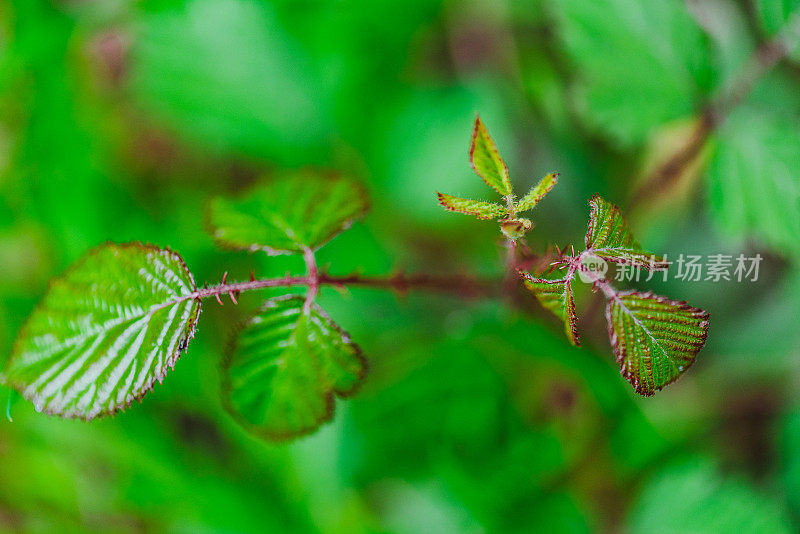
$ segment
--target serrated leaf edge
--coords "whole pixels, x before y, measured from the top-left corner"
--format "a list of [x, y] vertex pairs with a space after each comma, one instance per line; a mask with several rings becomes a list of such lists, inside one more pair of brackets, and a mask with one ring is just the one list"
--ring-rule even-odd
[[[551, 172], [546, 175], [523, 197], [517, 202], [516, 206], [517, 212], [524, 212], [532, 209], [557, 185], [560, 174], [559, 172]], [[545, 188], [537, 193], [531, 200], [527, 200], [549, 177], [553, 181]], [[530, 206], [525, 206], [526, 200], [530, 203]]]
[[[618, 255], [612, 255], [612, 251], [617, 250], [626, 251], [633, 251], [636, 249], [628, 249], [616, 247], [611, 247], [595, 248], [590, 245], [590, 238], [596, 218], [596, 207], [595, 202], [600, 201], [611, 205], [613, 209], [622, 220], [626, 228], [630, 229], [627, 219], [617, 205], [610, 202], [601, 197], [599, 193], [595, 193], [588, 201], [590, 208], [590, 213], [588, 226], [584, 241], [586, 250], [605, 260], [618, 264], [635, 266], [651, 271], [659, 271], [668, 269], [669, 263], [664, 261], [662, 257], [654, 254], [648, 254], [647, 257], [652, 258], [653, 262], [639, 262], [626, 258], [619, 257]], [[642, 248], [641, 251], [647, 253]]]
[[[574, 294], [571, 285], [575, 275], [575, 270], [571, 268], [564, 278], [554, 280], [534, 277], [528, 273], [521, 271], [517, 272], [525, 279], [535, 283], [554, 284], [564, 283], [564, 290], [562, 293], [562, 300], [565, 311], [565, 318], [562, 320], [570, 326], [571, 335], [567, 337], [571, 344], [577, 347], [581, 346], [579, 332], [577, 328], [577, 315], [575, 311], [574, 300]], [[538, 300], [539, 301], [538, 297], [534, 291], [530, 290]], [[570, 306], [567, 306], [567, 297], [569, 297]]]
[[[643, 396], [653, 396], [656, 392], [673, 383], [683, 376], [694, 363], [696, 358], [693, 358], [675, 378], [655, 388], [653, 392], [643, 391], [630, 370], [623, 371], [622, 366], [624, 359], [618, 344], [618, 337], [614, 331], [611, 316], [611, 306], [615, 301], [651, 339], [655, 343], [660, 347], [656, 339], [630, 310], [621, 302], [621, 297], [635, 295], [645, 299], [654, 299], [661, 303], [666, 303], [694, 313], [699, 313], [698, 317], [703, 319], [704, 323], [700, 324], [704, 329], [700, 344], [694, 353], [695, 357], [703, 348], [707, 340], [710, 322], [710, 313], [705, 310], [690, 305], [685, 301], [674, 300], [654, 293], [652, 291], [642, 292], [634, 290], [630, 290], [617, 293], [617, 298], [609, 299], [606, 304], [605, 315], [610, 343], [616, 357], [616, 361], [620, 368], [620, 373], [634, 388], [637, 393]], [[667, 358], [666, 352], [662, 350]]]
[[[190, 296], [154, 307], [147, 313], [152, 313], [164, 307], [191, 299], [198, 303], [197, 312], [187, 323], [186, 343], [182, 350], [179, 345], [174, 352], [165, 361], [162, 374], [154, 374], [142, 387], [140, 393], [127, 397], [112, 410], [103, 410], [90, 416], [75, 412], [60, 412], [47, 408], [40, 409], [40, 413], [68, 419], [74, 419], [88, 421], [116, 415], [126, 410], [136, 401], [140, 402], [148, 393], [152, 392], [156, 382], [161, 383], [180, 358], [182, 352], [187, 351], [189, 345], [195, 334], [198, 320], [202, 310], [202, 300], [197, 297], [192, 299]], [[29, 318], [41, 311], [45, 301], [45, 297], [50, 291], [54, 284], [64, 279], [81, 267], [87, 258], [110, 246], [118, 248], [137, 248], [167, 253], [175, 257], [188, 275], [192, 283], [193, 292], [198, 290], [193, 275], [180, 255], [169, 247], [139, 242], [117, 243], [108, 241], [90, 249], [58, 276], [51, 279], [41, 299], [30, 313]], [[4, 371], [0, 375], [0, 383], [16, 391], [24, 398], [36, 406], [40, 405], [37, 394], [29, 396], [24, 393], [25, 385], [7, 382]], [[27, 320], [20, 330], [12, 347], [11, 354], [15, 354], [22, 339], [26, 336], [30, 321]], [[10, 357], [6, 362], [10, 362]]]
[[484, 202], [488, 204], [492, 204], [506, 211], [504, 212], [506, 213], [495, 216], [486, 216], [478, 212], [469, 210], [465, 210], [454, 208], [446, 203], [444, 197], [446, 196], [450, 196], [454, 198], [462, 198], [460, 197], [455, 197], [452, 195], [448, 195], [437, 191], [437, 196], [440, 206], [449, 211], [474, 216], [479, 219], [484, 220], [494, 220], [508, 215], [507, 208], [498, 204], [486, 201], [476, 201], [469, 199], [461, 199], [464, 200], [468, 200], [476, 202]]
[[[513, 193], [513, 191], [510, 179], [510, 174], [506, 163], [499, 153], [495, 143], [481, 119], [480, 116], [476, 116], [474, 124], [469, 152], [469, 158], [470, 164], [473, 170], [484, 182], [487, 185], [504, 197]], [[474, 152], [476, 148], [478, 134], [481, 129], [485, 132], [490, 150], [494, 153], [502, 164], [503, 170], [501, 174], [503, 185], [507, 187], [508, 192], [504, 192], [498, 189], [487, 181], [487, 180], [476, 167], [474, 163]]]
[[[218, 198], [240, 200], [246, 197], [258, 188], [268, 183], [276, 178], [271, 177], [267, 180], [256, 182], [242, 192], [234, 196], [216, 195], [206, 200], [203, 211], [203, 227], [206, 233], [212, 240], [217, 248], [228, 251], [246, 251], [251, 253], [264, 252], [269, 256], [288, 255], [302, 255], [304, 251], [293, 251], [275, 248], [264, 245], [253, 244], [249, 246], [238, 246], [223, 242], [216, 236], [215, 228], [212, 221], [212, 204]], [[298, 176], [305, 172], [332, 180], [342, 179], [348, 181], [354, 185], [358, 191], [358, 198], [364, 204], [364, 209], [355, 217], [345, 220], [341, 226], [340, 230], [321, 242], [310, 250], [316, 251], [326, 245], [368, 214], [372, 207], [371, 199], [366, 189], [361, 182], [343, 177], [341, 174], [323, 171], [312, 167], [297, 169]], [[302, 180], [302, 177], [292, 177], [286, 179], [293, 179]]]
[[[305, 304], [307, 296], [298, 294], [287, 294], [268, 299], [245, 319], [235, 326], [230, 335], [219, 370], [222, 379], [221, 390], [222, 404], [228, 414], [240, 425], [253, 435], [271, 441], [284, 441], [310, 434], [318, 430], [320, 426], [331, 421], [335, 414], [335, 401], [336, 397], [343, 399], [352, 398], [361, 388], [365, 378], [369, 371], [369, 361], [364, 355], [360, 345], [354, 342], [348, 333], [343, 329], [318, 305], [313, 301], [311, 305], [343, 338], [348, 343], [354, 347], [357, 359], [362, 363], [362, 370], [352, 388], [347, 391], [340, 391], [333, 388], [324, 394], [326, 412], [312, 427], [295, 432], [279, 433], [266, 432], [262, 428], [247, 421], [232, 405], [230, 401], [232, 388], [227, 371], [231, 365], [234, 354], [238, 346], [238, 340], [240, 332], [248, 327], [253, 317], [283, 301], [296, 299]], [[303, 304], [301, 313], [309, 313]]]

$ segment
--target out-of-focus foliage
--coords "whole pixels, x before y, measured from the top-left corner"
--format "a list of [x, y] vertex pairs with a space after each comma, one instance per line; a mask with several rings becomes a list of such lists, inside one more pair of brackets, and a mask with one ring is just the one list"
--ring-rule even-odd
[[208, 209], [208, 223], [210, 233], [220, 247], [244, 250], [263, 250], [270, 254], [302, 253], [306, 249], [317, 249], [349, 226], [367, 211], [368, 203], [365, 191], [355, 181], [333, 176], [320, 176], [310, 170], [278, 177], [266, 184], [260, 185], [241, 199], [213, 198]]
[[708, 39], [682, 2], [671, 0], [656, 0], [646, 3], [632, 3], [625, 0], [600, 0], [593, 2], [582, 2], [578, 0], [556, 0], [553, 4], [556, 31], [563, 46], [563, 51], [576, 66], [580, 99], [577, 108], [587, 121], [623, 144], [641, 143], [658, 125], [693, 114], [701, 104], [709, 83], [711, 68]]
[[[221, 277], [278, 276], [303, 269], [299, 257], [219, 252], [203, 231], [203, 213], [209, 197], [243, 194], [257, 178], [311, 165], [334, 168], [363, 178], [374, 204], [369, 216], [319, 251], [319, 262], [337, 272], [467, 271], [492, 276], [503, 271], [495, 226], [444, 213], [435, 200], [436, 189], [478, 199], [488, 191], [467, 167], [469, 132], [477, 111], [486, 120], [521, 193], [556, 168], [560, 183], [536, 209], [536, 226], [527, 236], [528, 246], [541, 252], [547, 243], [578, 242], [585, 233], [585, 201], [596, 192], [623, 207], [644, 246], [667, 254], [763, 254], [758, 282], [687, 282], [655, 274], [646, 287], [710, 311], [715, 319], [707, 347], [685, 377], [652, 399], [641, 399], [620, 379], [599, 314], [580, 313], [583, 349], [575, 349], [531, 297], [517, 306], [416, 293], [402, 299], [372, 290], [322, 291], [319, 304], [369, 353], [371, 366], [359, 396], [337, 407], [336, 417], [316, 434], [289, 444], [267, 445], [240, 429], [219, 404], [219, 369], [230, 329], [271, 294], [242, 294], [239, 306], [209, 304], [187, 355], [143, 403], [114, 418], [87, 423], [44, 417], [22, 402], [12, 405], [13, 424], [0, 420], [0, 530], [32, 532], [98, 531], [249, 532], [610, 532], [667, 529], [722, 532], [735, 520], [738, 532], [798, 531], [800, 512], [796, 314], [800, 308], [795, 231], [800, 216], [797, 123], [800, 83], [795, 54], [752, 82], [754, 91], [695, 141], [705, 111], [768, 38], [778, 33], [794, 3], [781, 0], [519, 1], [299, 2], [284, 0], [0, 0], [0, 360], [9, 356], [15, 336], [53, 278], [97, 243], [141, 240], [180, 250], [200, 286]], [[586, 285], [575, 281], [575, 304], [581, 313], [599, 304]], [[695, 148], [672, 175], [660, 171], [683, 145]], [[645, 197], [626, 206], [640, 187]]]
[[726, 230], [736, 234], [753, 233], [766, 243], [790, 254], [798, 253], [800, 226], [800, 99], [783, 78], [769, 77], [746, 103], [732, 113], [728, 121], [720, 130], [717, 148], [709, 166], [709, 194], [715, 217]]
[[631, 511], [629, 523], [631, 533], [644, 533], [656, 530], [663, 533], [710, 532], [720, 533], [753, 532], [787, 533], [792, 532], [791, 524], [785, 511], [778, 500], [769, 495], [755, 491], [739, 477], [721, 477], [712, 463], [691, 457], [677, 465], [669, 465], [655, 474], [647, 484]]

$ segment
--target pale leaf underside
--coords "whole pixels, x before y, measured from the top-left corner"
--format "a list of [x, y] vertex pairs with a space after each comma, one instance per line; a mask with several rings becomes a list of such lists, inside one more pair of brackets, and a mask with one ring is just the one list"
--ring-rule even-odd
[[588, 201], [591, 208], [589, 224], [585, 240], [586, 248], [595, 255], [609, 261], [640, 267], [650, 270], [662, 270], [667, 268], [668, 264], [660, 257], [643, 250], [641, 246], [630, 230], [624, 217], [618, 207], [596, 195]]
[[450, 195], [436, 192], [440, 203], [446, 210], [472, 215], [480, 219], [489, 220], [499, 218], [508, 214], [508, 208], [495, 203], [461, 198]]
[[484, 181], [488, 185], [504, 196], [512, 194], [512, 188], [508, 168], [499, 153], [486, 128], [478, 116], [474, 126], [469, 156], [471, 165], [475, 171]]
[[529, 210], [536, 206], [541, 200], [556, 184], [558, 180], [559, 173], [549, 173], [535, 186], [517, 203], [516, 208], [518, 212]]
[[564, 278], [536, 278], [527, 273], [521, 273], [526, 288], [533, 293], [542, 306], [550, 311], [563, 321], [567, 337], [573, 345], [580, 346], [580, 338], [577, 328], [577, 322], [572, 285], [572, 281], [574, 277], [574, 271], [570, 270]]
[[354, 393], [366, 373], [367, 365], [359, 347], [314, 303], [304, 309], [305, 298], [297, 295], [289, 295], [268, 300], [260, 311], [247, 320], [232, 343], [224, 365], [224, 401], [229, 412], [253, 432], [274, 439], [282, 439], [311, 432], [333, 416], [334, 396], [345, 397]]
[[220, 247], [244, 250], [263, 250], [271, 254], [285, 254], [302, 253], [306, 248], [317, 249], [364, 215], [368, 208], [367, 194], [359, 184], [339, 176], [326, 176], [309, 170], [277, 178], [256, 187], [239, 199], [215, 197], [210, 204], [208, 214], [208, 228]]
[[195, 282], [180, 256], [169, 250], [133, 243], [122, 245], [107, 245], [90, 252], [64, 275], [53, 282], [47, 294], [22, 329], [2, 375], [2, 380], [33, 402], [37, 410], [64, 417], [90, 419], [120, 411], [151, 390], [156, 381], [161, 381], [193, 337], [201, 302], [192, 295], [196, 290]]
[[649, 396], [680, 377], [692, 364], [697, 354], [705, 344], [709, 326], [709, 314], [703, 310], [689, 306], [686, 302], [672, 300], [649, 293], [631, 291], [620, 293], [608, 302], [606, 312], [610, 341], [621, 369], [621, 373], [633, 386], [638, 393]]

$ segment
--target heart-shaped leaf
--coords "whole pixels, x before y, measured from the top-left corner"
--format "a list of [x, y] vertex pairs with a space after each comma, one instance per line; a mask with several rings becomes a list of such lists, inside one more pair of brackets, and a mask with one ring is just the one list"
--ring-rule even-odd
[[245, 322], [232, 344], [224, 364], [223, 399], [230, 413], [253, 432], [271, 439], [282, 439], [311, 432], [333, 416], [334, 396], [345, 397], [354, 393], [366, 373], [367, 365], [359, 347], [315, 304], [306, 305], [304, 296], [288, 295], [268, 300], [258, 312]]
[[210, 232], [220, 247], [244, 250], [263, 250], [270, 254], [285, 254], [302, 253], [306, 248], [316, 249], [323, 245], [364, 215], [369, 207], [366, 193], [360, 185], [341, 176], [326, 175], [310, 170], [306, 170], [273, 179], [252, 189], [240, 199], [217, 197], [210, 202], [208, 217]]
[[193, 337], [201, 305], [195, 294], [195, 282], [180, 256], [170, 250], [133, 243], [122, 245], [106, 245], [89, 253], [52, 284], [44, 299], [25, 324], [15, 344], [2, 376], [2, 381], [17, 390], [40, 411], [64, 417], [88, 419], [115, 413], [150, 391], [156, 381], [161, 381]]
[[629, 291], [618, 294], [607, 303], [606, 312], [610, 341], [621, 368], [621, 373], [633, 386], [638, 393], [648, 396], [653, 394], [678, 378], [693, 364], [695, 357], [705, 344], [709, 326], [709, 314], [704, 310], [689, 306], [686, 302], [672, 300], [654, 294]]
[[661, 258], [644, 250], [631, 232], [623, 215], [618, 207], [596, 195], [588, 201], [591, 209], [588, 231], [585, 239], [586, 249], [590, 251], [595, 255], [609, 261], [656, 270], [666, 269], [669, 265]]

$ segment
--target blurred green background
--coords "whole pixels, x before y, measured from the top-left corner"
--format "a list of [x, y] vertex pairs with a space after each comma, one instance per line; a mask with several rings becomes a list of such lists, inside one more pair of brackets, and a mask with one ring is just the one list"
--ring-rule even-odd
[[[266, 173], [310, 165], [336, 168], [364, 180], [374, 200], [371, 215], [319, 252], [334, 273], [413, 271], [501, 274], [503, 255], [496, 226], [444, 211], [436, 205], [435, 190], [486, 199], [491, 193], [471, 171], [466, 157], [472, 121], [479, 111], [506, 159], [519, 192], [553, 169], [562, 172], [561, 182], [537, 210], [529, 244], [541, 252], [547, 243], [583, 243], [589, 198], [595, 191], [624, 207], [644, 248], [668, 254], [763, 254], [758, 282], [649, 282], [646, 287], [711, 311], [710, 341], [686, 376], [652, 398], [640, 398], [618, 374], [597, 301], [583, 288], [578, 302], [585, 348], [571, 348], [557, 323], [528, 298], [515, 307], [418, 293], [404, 299], [371, 290], [323, 291], [320, 302], [365, 350], [372, 369], [359, 396], [338, 404], [335, 420], [310, 437], [283, 444], [263, 443], [242, 431], [220, 408], [218, 367], [229, 331], [264, 295], [242, 294], [240, 306], [206, 304], [195, 342], [163, 384], [123, 415], [86, 424], [37, 415], [25, 401], [13, 405], [13, 423], [0, 420], [0, 531], [431, 533], [468, 532], [797, 532], [800, 527], [800, 328], [800, 238], [800, 52], [794, 51], [769, 70], [749, 63], [787, 23], [800, 0], [468, 0], [464, 1], [0, 0], [0, 361], [6, 357], [17, 331], [52, 279], [89, 248], [105, 241], [147, 241], [179, 251], [200, 283], [245, 278], [251, 268], [264, 277], [302, 268], [298, 259], [218, 252], [203, 231], [204, 206], [210, 195], [240, 191]], [[724, 96], [745, 82], [738, 99]]]

